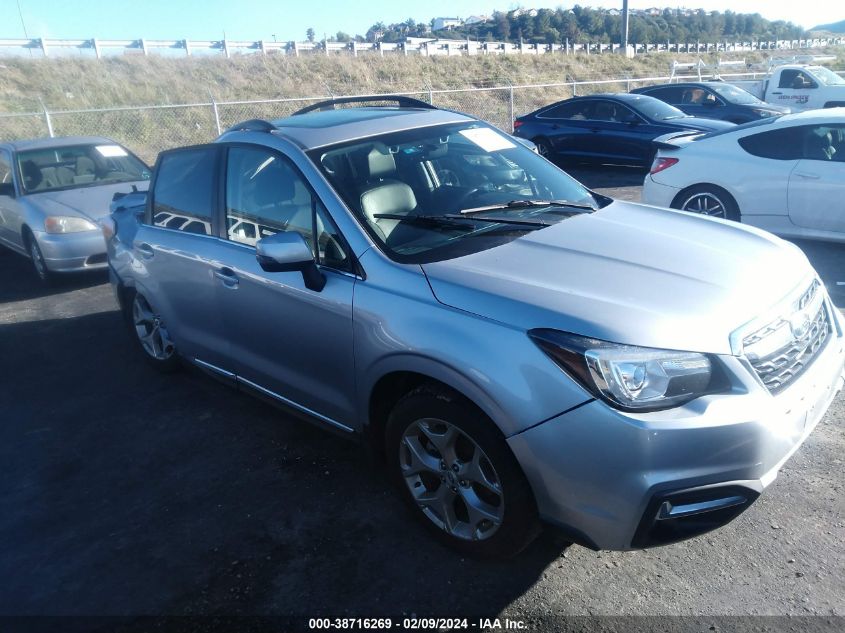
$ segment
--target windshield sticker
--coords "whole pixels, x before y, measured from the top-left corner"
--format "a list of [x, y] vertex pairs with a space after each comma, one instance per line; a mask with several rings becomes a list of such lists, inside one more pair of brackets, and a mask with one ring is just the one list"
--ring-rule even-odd
[[490, 152], [513, 148], [517, 146], [500, 134], [489, 128], [473, 128], [471, 129], [460, 130], [460, 134], [484, 150]]
[[100, 154], [102, 156], [106, 158], [117, 157], [122, 157], [127, 156], [127, 152], [121, 147], [116, 145], [102, 145], [95, 148]]

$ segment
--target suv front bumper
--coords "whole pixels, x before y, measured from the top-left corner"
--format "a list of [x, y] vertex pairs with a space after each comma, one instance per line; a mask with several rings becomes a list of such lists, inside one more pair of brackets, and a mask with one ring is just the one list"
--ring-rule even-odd
[[736, 374], [747, 373], [748, 382], [730, 393], [701, 397], [678, 409], [640, 414], [624, 413], [595, 400], [507, 439], [531, 484], [543, 519], [562, 528], [575, 541], [597, 549], [626, 550], [659, 545], [694, 536], [723, 525], [745, 510], [776, 477], [780, 468], [800, 446], [822, 418], [844, 383], [845, 347], [836, 325], [831, 338], [806, 371], [787, 389], [773, 397], [742, 364], [738, 357], [722, 358]]

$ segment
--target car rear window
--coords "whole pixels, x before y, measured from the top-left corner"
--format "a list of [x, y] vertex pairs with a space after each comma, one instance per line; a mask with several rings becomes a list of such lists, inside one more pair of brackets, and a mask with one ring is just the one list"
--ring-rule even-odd
[[215, 173], [216, 147], [204, 147], [200, 148], [183, 150], [162, 155], [157, 171], [153, 194], [153, 218], [161, 217], [163, 221], [154, 223], [160, 226], [193, 233], [210, 234], [213, 205], [213, 185]]

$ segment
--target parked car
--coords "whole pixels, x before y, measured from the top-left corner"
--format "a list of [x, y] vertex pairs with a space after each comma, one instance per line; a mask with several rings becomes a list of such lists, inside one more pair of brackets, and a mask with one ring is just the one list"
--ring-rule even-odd
[[845, 108], [811, 111], [758, 121], [724, 133], [709, 135], [665, 137], [657, 142], [660, 149], [650, 173], [644, 181], [643, 201], [649, 204], [697, 212], [751, 224], [785, 237], [845, 241]]
[[651, 96], [676, 107], [687, 114], [696, 117], [717, 119], [739, 124], [791, 112], [789, 107], [767, 104], [745, 90], [720, 81], [705, 81], [701, 82], [675, 83], [644, 87], [633, 90], [632, 93]]
[[[800, 249], [769, 234], [733, 223], [618, 201], [592, 193], [548, 161], [478, 119], [398, 96], [395, 106], [372, 106], [369, 98], [335, 99], [274, 122], [245, 121], [211, 143], [161, 153], [147, 201], [138, 194], [117, 201], [107, 230], [111, 279], [140, 355], [160, 371], [174, 371], [181, 359], [384, 454], [389, 476], [421, 522], [446, 543], [474, 555], [506, 555], [520, 550], [546, 521], [588, 547], [621, 550], [665, 544], [721, 526], [750, 506], [821, 419], [843, 382], [843, 323], [814, 271]], [[155, 223], [161, 211], [192, 218], [211, 227], [204, 235]], [[243, 217], [263, 227], [260, 240], [228, 230]]]
[[749, 92], [770, 104], [778, 104], [788, 106], [795, 111], [845, 106], [845, 79], [826, 67], [809, 64], [788, 64], [775, 66], [765, 78], [759, 80], [733, 81], [733, 84]]
[[0, 143], [0, 244], [31, 259], [35, 273], [41, 281], [48, 281], [54, 273], [101, 269], [107, 266], [105, 243], [98, 222], [108, 215], [113, 195], [131, 185], [145, 188], [150, 177], [150, 168], [124, 147], [112, 140], [100, 137], [62, 137]]
[[549, 105], [516, 119], [514, 123], [514, 132], [516, 136], [532, 140], [536, 145], [539, 153], [547, 158], [560, 159], [576, 162], [592, 162], [649, 167], [655, 154], [652, 142], [657, 137], [676, 131], [714, 131], [726, 129], [734, 125], [726, 122], [692, 117], [658, 99], [644, 95], [622, 94], [603, 94], [585, 97], [577, 97]]

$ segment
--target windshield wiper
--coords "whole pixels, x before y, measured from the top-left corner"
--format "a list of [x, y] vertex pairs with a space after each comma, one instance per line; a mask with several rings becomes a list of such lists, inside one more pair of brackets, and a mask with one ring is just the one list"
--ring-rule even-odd
[[499, 218], [480, 216], [467, 217], [463, 215], [454, 214], [434, 215], [427, 215], [380, 213], [373, 216], [377, 219], [389, 219], [414, 222], [418, 224], [445, 225], [475, 230], [473, 223], [477, 221], [493, 223], [519, 225], [535, 228], [542, 228], [552, 226], [547, 223], [525, 219], [519, 219]]
[[592, 205], [564, 200], [542, 200], [526, 199], [524, 200], [513, 200], [509, 202], [464, 209], [460, 211], [460, 215], [471, 215], [487, 211], [509, 209], [535, 208], [544, 207], [563, 207], [581, 210], [587, 212], [594, 212], [596, 209]]

